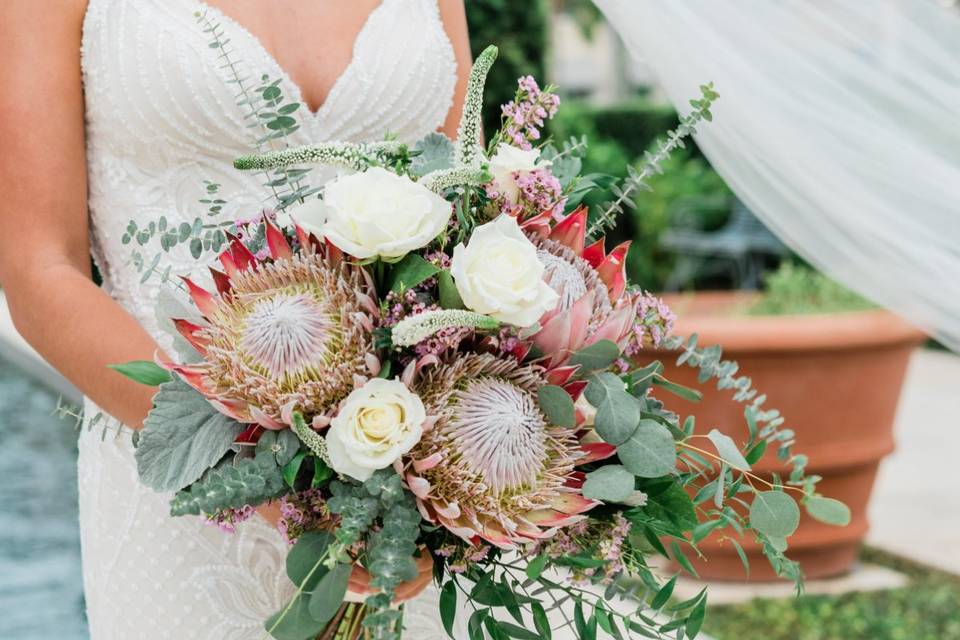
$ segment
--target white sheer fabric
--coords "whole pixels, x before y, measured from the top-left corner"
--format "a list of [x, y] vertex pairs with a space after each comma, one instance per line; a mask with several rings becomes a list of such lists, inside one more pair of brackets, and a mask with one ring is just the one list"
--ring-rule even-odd
[[[107, 291], [163, 343], [154, 314], [158, 287], [156, 278], [144, 284], [129, 262], [130, 248], [120, 241], [130, 218], [146, 223], [164, 214], [174, 227], [205, 213], [203, 179], [220, 182], [228, 216], [259, 211], [265, 194], [258, 177], [233, 171], [232, 158], [250, 151], [250, 134], [218, 61], [193, 13], [208, 7], [192, 0], [90, 0], [84, 25], [83, 70], [87, 115], [89, 202], [94, 253]], [[258, 516], [240, 526], [236, 534], [226, 534], [194, 517], [170, 519], [167, 497], [139, 485], [128, 429], [102, 440], [100, 427], [85, 429], [80, 440], [79, 481], [84, 576], [90, 631], [93, 640], [161, 639], [258, 640], [264, 636], [262, 621], [281, 606], [294, 590], [283, 570], [287, 548], [280, 535]], [[302, 127], [293, 137], [294, 145], [323, 140], [376, 140], [389, 131], [410, 142], [441, 126], [451, 104], [457, 74], [453, 51], [440, 22], [436, 0], [383, 0], [358, 36], [352, 62], [317, 113], [298, 112]], [[300, 91], [256, 39], [241, 26], [214, 12], [231, 40], [234, 56], [247, 76], [279, 78], [287, 98], [299, 99]], [[437, 590], [431, 589], [408, 606], [407, 635], [424, 640], [446, 638], [437, 616]], [[169, 257], [178, 273], [201, 271], [188, 256], [175, 253]], [[98, 410], [90, 404], [86, 414], [94, 416]]]
[[697, 142], [737, 195], [789, 246], [832, 277], [933, 333], [955, 350], [960, 350], [960, 11], [930, 0], [893, 0], [820, 2], [751, 0], [717, 2], [710, 0], [595, 0], [635, 56], [653, 69], [674, 103], [684, 110], [702, 82], [713, 81], [721, 96], [714, 110], [714, 122], [701, 126]]

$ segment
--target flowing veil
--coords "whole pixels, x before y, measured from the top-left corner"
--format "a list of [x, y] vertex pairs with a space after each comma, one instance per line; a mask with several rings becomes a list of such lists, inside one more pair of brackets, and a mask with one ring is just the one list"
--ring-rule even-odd
[[748, 0], [734, 2], [651, 0], [595, 0], [634, 57], [652, 68], [674, 103], [682, 110], [701, 82], [713, 81], [721, 97], [714, 107], [714, 122], [700, 127], [696, 139], [710, 161], [735, 192], [791, 248], [832, 277], [923, 328], [955, 350], [960, 350], [960, 10], [929, 0], [815, 2]]

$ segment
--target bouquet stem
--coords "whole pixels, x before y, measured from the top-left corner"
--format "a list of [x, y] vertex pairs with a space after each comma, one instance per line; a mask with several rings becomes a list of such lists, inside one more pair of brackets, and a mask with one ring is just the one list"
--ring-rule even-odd
[[334, 618], [317, 640], [356, 640], [361, 637], [363, 631], [362, 624], [366, 611], [365, 605], [361, 603], [345, 602], [341, 606]]

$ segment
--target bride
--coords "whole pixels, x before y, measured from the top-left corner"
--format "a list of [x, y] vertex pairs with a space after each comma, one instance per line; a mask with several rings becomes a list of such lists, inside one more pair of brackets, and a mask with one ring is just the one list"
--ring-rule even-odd
[[[0, 52], [7, 68], [0, 92], [0, 137], [6, 146], [0, 166], [3, 232], [0, 236], [0, 275], [18, 331], [87, 395], [86, 416], [110, 415], [123, 424], [105, 437], [102, 423], [81, 432], [79, 468], [80, 516], [87, 611], [92, 640], [185, 638], [244, 640], [264, 637], [262, 621], [283, 605], [292, 588], [284, 572], [285, 545], [266, 511], [229, 535], [195, 518], [169, 518], [167, 498], [139, 485], [130, 436], [147, 415], [153, 391], [107, 371], [107, 364], [152, 358], [156, 349], [169, 349], [155, 320], [158, 279], [141, 282], [123, 238], [128, 220], [150, 221], [164, 215], [173, 226], [206, 214], [204, 179], [218, 183], [224, 199], [234, 207], [220, 215], [237, 216], [258, 212], [264, 193], [258, 177], [233, 171], [230, 160], [250, 150], [253, 136], [204, 25], [220, 24], [241, 73], [257, 82], [265, 74], [279, 85], [287, 99], [301, 103], [292, 145], [327, 140], [375, 141], [390, 132], [409, 142], [437, 129], [453, 135], [460, 113], [470, 58], [462, 0], [208, 0], [62, 0], [42, 8], [27, 0], [5, 0], [0, 9]], [[422, 640], [446, 637], [436, 617], [436, 591], [431, 588], [406, 606], [407, 633]], [[166, 255], [182, 275], [193, 267], [192, 259]], [[91, 280], [90, 248], [103, 279], [102, 289]]]

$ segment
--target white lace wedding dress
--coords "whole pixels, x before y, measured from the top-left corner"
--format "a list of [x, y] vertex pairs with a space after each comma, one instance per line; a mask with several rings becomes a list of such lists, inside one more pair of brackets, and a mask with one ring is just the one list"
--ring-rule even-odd
[[[199, 10], [221, 24], [242, 72], [256, 81], [262, 73], [279, 80], [286, 97], [302, 102], [300, 90], [254, 36], [215, 9], [193, 0], [90, 0], [84, 24], [82, 65], [86, 99], [90, 211], [94, 254], [108, 292], [165, 345], [154, 315], [158, 279], [143, 283], [130, 262], [130, 247], [121, 241], [130, 218], [146, 223], [163, 215], [175, 226], [205, 213], [203, 179], [220, 183], [220, 193], [229, 203], [222, 215], [258, 212], [266, 194], [258, 177], [233, 171], [230, 160], [251, 150], [251, 132], [214, 50], [195, 15]], [[252, 640], [264, 637], [262, 621], [283, 605], [293, 590], [284, 572], [285, 542], [258, 516], [240, 526], [236, 534], [226, 534], [194, 517], [170, 518], [167, 497], [138, 484], [129, 430], [105, 436], [100, 426], [84, 431], [80, 441], [79, 480], [83, 565], [89, 623], [92, 640]], [[316, 114], [303, 107], [297, 112], [302, 128], [293, 135], [292, 144], [329, 140], [377, 140], [389, 131], [410, 142], [441, 126], [452, 101], [456, 70], [452, 47], [444, 32], [435, 0], [385, 0], [371, 15], [357, 38], [352, 61]], [[407, 636], [423, 640], [446, 637], [437, 618], [436, 589], [407, 605]], [[183, 274], [196, 267], [190, 259], [174, 252], [169, 258]], [[98, 414], [97, 407], [87, 406], [87, 416]]]

